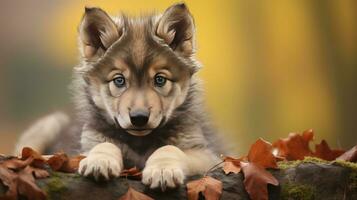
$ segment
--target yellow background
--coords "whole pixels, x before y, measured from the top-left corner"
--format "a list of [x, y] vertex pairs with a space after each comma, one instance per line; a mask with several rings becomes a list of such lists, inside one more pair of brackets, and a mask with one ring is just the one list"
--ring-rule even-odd
[[[357, 1], [302, 1], [298, 0], [286, 1], [255, 1], [223, 0], [205, 1], [193, 0], [186, 2], [195, 19], [197, 31], [198, 57], [204, 67], [198, 74], [205, 81], [207, 108], [216, 126], [231, 141], [236, 152], [241, 154], [246, 152], [250, 144], [260, 137], [272, 141], [280, 137], [284, 137], [290, 132], [300, 132], [311, 128], [315, 130], [317, 139], [325, 139], [334, 147], [349, 148], [356, 143], [356, 138], [357, 62]], [[77, 41], [77, 27], [86, 6], [99, 6], [114, 16], [121, 11], [133, 15], [155, 11], [161, 12], [177, 1], [99, 0], [97, 1], [35, 1], [2, 3], [0, 15], [0, 25], [5, 31], [0, 33], [0, 68], [1, 88], [0, 107], [0, 152], [9, 153], [17, 135], [28, 126], [38, 117], [55, 110], [66, 108], [70, 101], [69, 94], [66, 90], [70, 79], [71, 68], [78, 62]]]

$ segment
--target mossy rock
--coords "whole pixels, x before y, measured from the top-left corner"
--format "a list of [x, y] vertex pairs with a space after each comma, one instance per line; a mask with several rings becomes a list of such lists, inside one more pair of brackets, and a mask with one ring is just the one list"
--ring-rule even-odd
[[[299, 161], [279, 163], [280, 169], [273, 169], [269, 170], [278, 180], [280, 185], [277, 187], [268, 185], [269, 193], [269, 199], [278, 200], [293, 200], [297, 199], [301, 200], [318, 199], [330, 200], [341, 199], [357, 199], [357, 171], [355, 167], [356, 163], [340, 162], [329, 162], [312, 158], [308, 158], [303, 161]], [[143, 185], [140, 180], [132, 180], [124, 178], [119, 178], [106, 182], [96, 182], [89, 178], [82, 177], [77, 174], [70, 174], [50, 171], [51, 175], [49, 178], [36, 180], [37, 184], [47, 193], [49, 199], [64, 199], [69, 200], [76, 199], [87, 199], [85, 200], [98, 199], [102, 200], [111, 199], [119, 199], [127, 190], [129, 186], [140, 192], [144, 193], [156, 200], [187, 199], [187, 190], [184, 184], [175, 189], [162, 192], [159, 190], [152, 190]], [[244, 176], [242, 173], [226, 175], [222, 169], [217, 169], [207, 175], [222, 181], [223, 185], [222, 200], [248, 200], [249, 196], [245, 190], [243, 182]], [[0, 197], [7, 189], [0, 184]], [[197, 175], [193, 177], [188, 177], [186, 181], [199, 178]]]

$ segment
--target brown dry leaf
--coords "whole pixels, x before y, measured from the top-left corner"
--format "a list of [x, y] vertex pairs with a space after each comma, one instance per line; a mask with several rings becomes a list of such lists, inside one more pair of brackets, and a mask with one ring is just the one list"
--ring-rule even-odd
[[85, 156], [80, 155], [73, 157], [69, 158], [65, 153], [58, 153], [51, 157], [50, 157], [48, 161], [47, 162], [54, 171], [59, 171], [69, 173], [73, 173], [77, 171], [79, 167], [79, 163], [81, 160], [85, 158]]
[[226, 174], [231, 173], [229, 172], [237, 173], [242, 170], [245, 178], [244, 183], [246, 189], [251, 199], [268, 199], [267, 184], [279, 185], [278, 181], [264, 168], [277, 168], [277, 158], [282, 159], [272, 154], [273, 149], [272, 145], [268, 142], [262, 139], [258, 139], [251, 147], [249, 151], [248, 156], [237, 159], [230, 157], [225, 157], [223, 169]]
[[121, 200], [155, 200], [150, 197], [142, 193], [137, 191], [131, 187], [129, 187], [128, 191], [123, 196], [118, 199]]
[[17, 199], [17, 184], [14, 184], [14, 180], [15, 180], [17, 176], [16, 173], [2, 165], [2, 162], [0, 165], [0, 179], [3, 185], [7, 187], [8, 189], [4, 196], [0, 197], [0, 199]]
[[37, 169], [37, 173], [31, 166], [27, 166], [27, 167], [19, 172], [16, 180], [17, 188], [19, 195], [21, 195], [27, 197], [27, 199], [46, 199], [46, 195], [35, 183], [34, 173], [38, 175], [42, 178], [48, 177], [49, 175], [44, 169], [40, 172], [38, 171], [42, 169]]
[[73, 173], [77, 171], [78, 170], [80, 161], [86, 157], [82, 155], [79, 155], [74, 157], [69, 158], [68, 162], [67, 162], [62, 166], [61, 171], [64, 172]]
[[30, 157], [24, 160], [21, 160], [17, 158], [13, 158], [6, 160], [2, 162], [1, 163], [0, 165], [6, 168], [16, 170], [24, 168], [33, 162], [34, 158], [32, 157]]
[[39, 168], [43, 168], [46, 163], [46, 159], [42, 157], [42, 155], [36, 151], [29, 147], [24, 147], [22, 150], [22, 155], [21, 159], [24, 160], [25, 160], [30, 157], [32, 157], [34, 159], [31, 165]]
[[55, 154], [48, 159], [47, 163], [51, 168], [52, 170], [56, 171], [60, 170], [60, 169], [67, 160], [68, 162], [68, 156], [66, 154], [62, 153], [57, 153]]
[[337, 158], [336, 160], [342, 160], [352, 162], [357, 162], [357, 145], [355, 146]]
[[331, 150], [329, 146], [325, 140], [322, 140], [320, 144], [315, 145], [315, 151], [314, 156], [315, 156], [322, 159], [329, 161], [335, 160], [338, 157], [342, 155], [345, 151], [343, 150], [337, 149]]
[[242, 172], [243, 170], [244, 176], [244, 182], [245, 188], [249, 195], [252, 200], [268, 200], [268, 195], [267, 184], [271, 184], [276, 186], [280, 184], [279, 183], [278, 180], [262, 167], [254, 163], [246, 162], [241, 162]]
[[264, 168], [277, 168], [276, 158], [275, 157], [272, 153], [273, 148], [271, 144], [271, 143], [268, 142], [260, 138], [252, 145], [248, 154], [248, 161], [251, 162], [252, 162], [263, 167]]
[[234, 173], [236, 174], [240, 172], [241, 171], [240, 162], [241, 160], [242, 162], [242, 158], [237, 159], [235, 158], [226, 156], [226, 157], [223, 158], [224, 162], [224, 164], [222, 168], [225, 173], [225, 174]]
[[222, 187], [222, 182], [218, 180], [208, 176], [206, 176], [198, 180], [191, 181], [187, 183], [187, 195], [189, 200], [198, 200], [199, 198], [199, 194], [202, 193], [206, 200], [217, 200], [220, 198], [222, 191], [223, 185]]
[[313, 156], [313, 152], [311, 151], [309, 147], [309, 142], [314, 139], [313, 138], [313, 131], [311, 130], [307, 130], [301, 135], [294, 133], [289, 134], [288, 138], [280, 139], [274, 143], [273, 142], [273, 147], [277, 148], [278, 152], [277, 156], [284, 157], [288, 160], [303, 160], [305, 156]]
[[134, 167], [133, 167], [129, 169], [125, 169], [121, 172], [120, 176], [123, 177], [138, 179], [141, 179], [142, 175], [142, 173], [138, 168]]
[[8, 187], [8, 189], [4, 197], [0, 197], [3, 199], [16, 199], [20, 195], [26, 197], [29, 199], [46, 199], [46, 195], [35, 183], [35, 178], [44, 178], [49, 176], [48, 172], [45, 170], [33, 167], [29, 165], [34, 159], [31, 155], [30, 157], [23, 161], [16, 158], [11, 159], [0, 163], [0, 179], [4, 185]]

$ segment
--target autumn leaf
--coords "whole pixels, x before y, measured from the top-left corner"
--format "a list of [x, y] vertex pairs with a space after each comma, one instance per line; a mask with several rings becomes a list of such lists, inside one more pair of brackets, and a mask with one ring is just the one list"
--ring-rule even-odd
[[256, 200], [264, 199], [268, 199], [267, 184], [277, 185], [279, 184], [275, 177], [270, 174], [265, 168], [277, 168], [277, 159], [283, 159], [283, 158], [273, 155], [273, 149], [272, 144], [262, 139], [258, 139], [251, 147], [249, 151], [248, 156], [236, 159], [232, 157], [224, 157], [224, 162], [223, 171], [227, 174], [232, 172], [237, 173], [242, 170], [244, 175], [244, 184], [247, 191], [251, 199]]
[[8, 159], [2, 162], [1, 162], [0, 166], [2, 166], [6, 168], [16, 170], [24, 168], [33, 162], [34, 159], [31, 157], [28, 158], [24, 160], [22, 160], [15, 158]]
[[5, 199], [17, 199], [17, 186], [18, 185], [14, 184], [14, 180], [15, 180], [17, 176], [16, 173], [11, 170], [10, 170], [0, 163], [0, 179], [3, 185], [7, 187], [8, 189], [4, 196], [0, 198]]
[[152, 198], [142, 193], [137, 191], [131, 187], [129, 187], [128, 191], [123, 196], [118, 199], [121, 200], [153, 200]]
[[73, 173], [77, 171], [79, 166], [79, 162], [86, 157], [81, 155], [69, 158], [65, 153], [58, 153], [49, 158], [49, 159], [47, 162], [50, 167], [55, 171], [59, 171], [69, 173]]
[[22, 155], [21, 159], [24, 160], [25, 160], [30, 157], [32, 157], [34, 159], [31, 164], [31, 165], [36, 167], [43, 168], [46, 163], [46, 159], [42, 157], [42, 155], [36, 151], [29, 147], [24, 147], [22, 150]]
[[37, 178], [44, 178], [49, 176], [48, 172], [44, 170], [40, 169], [36, 169], [30, 166], [27, 166], [26, 168], [22, 170], [17, 174], [18, 176], [16, 180], [17, 188], [19, 195], [27, 197], [29, 199], [46, 199], [46, 194], [35, 184], [35, 180], [34, 173], [36, 177]]
[[340, 160], [352, 162], [357, 162], [357, 145], [355, 146], [337, 158], [336, 160]]
[[264, 168], [277, 168], [276, 158], [275, 157], [272, 153], [273, 148], [271, 144], [268, 142], [262, 139], [258, 139], [251, 147], [249, 152], [248, 155], [248, 161], [256, 164], [259, 165]]
[[199, 198], [199, 194], [202, 193], [206, 200], [217, 200], [220, 198], [222, 191], [223, 185], [222, 187], [222, 182], [218, 180], [208, 176], [206, 176], [198, 180], [191, 181], [187, 183], [187, 191], [188, 199], [191, 200], [198, 200]]
[[242, 160], [242, 158], [237, 159], [235, 158], [226, 156], [226, 157], [223, 158], [224, 161], [223, 166], [222, 168], [225, 173], [225, 174], [234, 173], [236, 174], [240, 172], [241, 170], [240, 163]]
[[338, 149], [332, 150], [330, 148], [325, 140], [322, 140], [320, 144], [315, 145], [315, 151], [314, 156], [325, 160], [330, 161], [334, 160], [338, 157], [342, 155], [345, 151], [343, 150]]
[[34, 159], [31, 155], [25, 160], [19, 160], [18, 158], [14, 158], [6, 160], [0, 163], [0, 179], [2, 182], [8, 189], [3, 199], [16, 199], [20, 195], [26, 197], [29, 199], [46, 199], [46, 195], [35, 183], [35, 178], [45, 178], [49, 176], [48, 172], [42, 169], [33, 167], [29, 165]]
[[61, 171], [64, 172], [73, 173], [77, 171], [78, 170], [80, 161], [86, 157], [82, 155], [77, 155], [79, 156], [70, 157], [68, 161], [69, 162], [67, 162], [62, 166]]
[[251, 147], [247, 157], [247, 161], [241, 161], [240, 166], [243, 172], [244, 176], [244, 182], [245, 188], [249, 195], [251, 199], [256, 200], [263, 200], [268, 199], [268, 194], [267, 185], [270, 184], [277, 186], [279, 184], [276, 178], [269, 173], [265, 168], [277, 168], [276, 157], [272, 154], [273, 149], [272, 145], [268, 142], [262, 139], [258, 139]]
[[309, 147], [309, 143], [313, 138], [314, 135], [312, 130], [307, 130], [301, 135], [294, 133], [289, 134], [288, 138], [280, 139], [277, 141], [273, 143], [273, 147], [277, 148], [278, 152], [277, 156], [284, 157], [288, 160], [303, 160], [305, 156], [313, 156], [313, 153]]
[[55, 154], [49, 158], [47, 162], [49, 166], [50, 166], [52, 170], [56, 171], [60, 170], [60, 169], [65, 162], [68, 161], [68, 156], [66, 154], [62, 153], [57, 153]]
[[268, 195], [267, 184], [271, 184], [276, 186], [280, 184], [279, 183], [275, 177], [273, 176], [261, 166], [257, 164], [250, 162], [241, 162], [242, 172], [243, 170], [244, 176], [244, 182], [245, 188], [249, 195], [252, 200], [268, 200]]
[[142, 175], [142, 173], [138, 168], [134, 167], [133, 168], [127, 169], [122, 170], [121, 174], [120, 175], [121, 177], [132, 178], [137, 179], [141, 179]]

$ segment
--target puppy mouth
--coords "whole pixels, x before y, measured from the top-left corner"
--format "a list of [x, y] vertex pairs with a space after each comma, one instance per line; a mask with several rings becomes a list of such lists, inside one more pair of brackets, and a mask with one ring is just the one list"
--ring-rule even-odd
[[[128, 133], [135, 136], [145, 136], [151, 133], [155, 128], [138, 128], [132, 127], [134, 128], [122, 128], [124, 130]], [[114, 116], [114, 120], [116, 127], [121, 128], [121, 127], [119, 123], [117, 118], [115, 117]], [[163, 123], [164, 119], [162, 119], [158, 127], [160, 127]]]
[[135, 128], [132, 128], [128, 129], [123, 129], [127, 132], [132, 135], [137, 136], [145, 136], [151, 133], [153, 129], [149, 129]]

